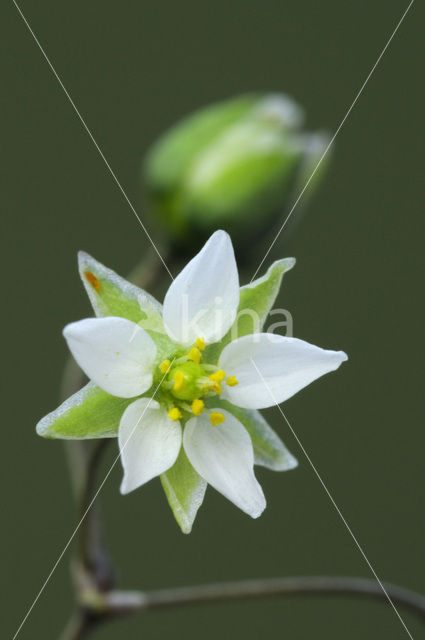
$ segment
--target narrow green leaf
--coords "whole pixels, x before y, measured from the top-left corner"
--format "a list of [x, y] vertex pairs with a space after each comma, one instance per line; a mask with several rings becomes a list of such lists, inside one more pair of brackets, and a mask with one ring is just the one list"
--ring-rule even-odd
[[266, 467], [275, 471], [286, 471], [295, 468], [298, 464], [297, 460], [288, 450], [274, 430], [269, 426], [267, 422], [259, 411], [243, 409], [235, 406], [225, 400], [213, 400], [214, 407], [221, 407], [227, 410], [231, 413], [245, 426], [251, 437], [253, 444], [255, 460], [255, 464]]
[[161, 475], [161, 481], [169, 504], [173, 512], [175, 518], [183, 533], [190, 533], [198, 510], [203, 501], [207, 484], [195, 470], [190, 463], [182, 447], [176, 462], [171, 469]]
[[129, 282], [110, 269], [106, 267], [84, 252], [79, 252], [79, 272], [96, 315], [101, 317], [108, 316], [116, 316], [125, 318], [139, 324], [144, 328], [163, 332], [162, 313], [162, 307], [152, 296]]
[[55, 410], [39, 421], [36, 428], [38, 435], [48, 438], [71, 439], [84, 439], [116, 437], [121, 416], [124, 410], [134, 399], [117, 398], [108, 394], [90, 382], [79, 391], [70, 397]]
[[295, 258], [286, 258], [274, 262], [265, 274], [251, 283], [240, 288], [240, 298], [236, 320], [233, 326], [220, 342], [209, 346], [206, 351], [206, 359], [210, 362], [217, 361], [222, 350], [230, 341], [245, 335], [262, 331], [267, 317], [273, 306], [279, 291], [284, 273], [290, 270], [295, 264]]

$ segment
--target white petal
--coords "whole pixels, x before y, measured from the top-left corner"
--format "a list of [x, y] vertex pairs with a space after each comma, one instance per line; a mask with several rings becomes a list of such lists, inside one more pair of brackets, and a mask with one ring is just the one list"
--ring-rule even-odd
[[347, 355], [341, 351], [325, 350], [298, 339], [263, 333], [247, 335], [236, 340], [225, 347], [220, 356], [219, 365], [229, 376], [234, 375], [240, 384], [233, 387], [223, 385], [223, 396], [235, 405], [245, 408], [255, 409], [265, 408], [284, 401], [321, 376], [336, 369], [347, 359]]
[[124, 470], [124, 476], [120, 489], [121, 493], [126, 494], [166, 471], [176, 462], [181, 446], [182, 438], [180, 422], [169, 419], [166, 411], [154, 400], [147, 398], [140, 398], [127, 407], [121, 418], [118, 437], [122, 463]]
[[90, 379], [106, 392], [119, 397], [128, 398], [139, 395], [147, 390], [152, 384], [152, 372], [156, 351], [156, 346], [148, 334], [136, 324], [123, 318], [114, 317], [86, 319], [67, 325], [63, 332], [72, 354], [79, 365]]
[[225, 420], [222, 424], [212, 427], [207, 412], [198, 417], [190, 419], [186, 425], [183, 436], [183, 443], [185, 451], [191, 463], [195, 469], [205, 480], [242, 510], [254, 518], [258, 517], [265, 508], [266, 503], [262, 489], [255, 477], [253, 469], [254, 461], [253, 447], [249, 434], [240, 422], [230, 413], [222, 409], [211, 410], [218, 411], [225, 415]]
[[239, 279], [232, 245], [229, 235], [223, 231], [217, 231], [210, 238], [199, 253], [190, 261], [173, 282], [168, 290], [164, 300], [163, 313], [164, 324], [168, 334], [175, 341], [185, 345], [194, 343], [197, 338], [204, 338], [207, 343], [216, 342], [222, 338], [234, 322], [239, 301]]

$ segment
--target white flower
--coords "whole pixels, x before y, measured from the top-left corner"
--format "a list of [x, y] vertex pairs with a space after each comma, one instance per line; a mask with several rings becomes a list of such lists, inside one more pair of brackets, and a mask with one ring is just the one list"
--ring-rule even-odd
[[[231, 241], [225, 232], [217, 231], [172, 283], [165, 297], [162, 313], [164, 337], [169, 350], [159, 356], [158, 347], [146, 328], [123, 317], [92, 318], [69, 324], [63, 332], [76, 361], [93, 383], [111, 395], [121, 398], [136, 398], [122, 413], [118, 435], [124, 474], [120, 492], [127, 493], [171, 469], [183, 451], [199, 476], [254, 519], [261, 514], [266, 504], [263, 492], [254, 474], [254, 450], [250, 434], [234, 413], [223, 407], [223, 398], [234, 406], [246, 409], [265, 408], [284, 401], [319, 377], [338, 368], [347, 357], [344, 352], [324, 350], [301, 340], [262, 333], [248, 334], [227, 343], [215, 361], [209, 362], [208, 346], [221, 340], [234, 323], [239, 303], [239, 279]], [[149, 301], [157, 311], [161, 308], [153, 299]]]

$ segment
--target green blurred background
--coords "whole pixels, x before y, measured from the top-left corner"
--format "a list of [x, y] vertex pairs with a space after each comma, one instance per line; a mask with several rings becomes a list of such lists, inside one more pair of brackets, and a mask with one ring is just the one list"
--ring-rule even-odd
[[[285, 279], [279, 303], [293, 312], [295, 335], [322, 346], [347, 350], [351, 360], [336, 374], [325, 377], [286, 403], [285, 412], [381, 578], [424, 592], [423, 435], [418, 339], [423, 335], [420, 302], [423, 262], [421, 139], [424, 105], [418, 98], [423, 9], [416, 2], [337, 139], [329, 172], [297, 234], [285, 240], [285, 252], [297, 256], [297, 266]], [[3, 465], [2, 580], [8, 605], [2, 616], [3, 637], [11, 637], [74, 528], [74, 512], [62, 443], [42, 441], [34, 432], [35, 421], [57, 405], [61, 370], [67, 353], [61, 331], [65, 323], [89, 315], [90, 308], [76, 271], [76, 251], [83, 248], [124, 276], [150, 245], [11, 2], [4, 5], [5, 49], [3, 56], [4, 125], [2, 211], [4, 245], [2, 253], [3, 323]], [[138, 174], [143, 153], [163, 130], [199, 106], [251, 90], [286, 91], [307, 109], [309, 128], [335, 130], [408, 3], [401, 1], [303, 1], [127, 2], [24, 2], [21, 7], [128, 194], [142, 212]], [[282, 475], [257, 469], [268, 500], [268, 509], [254, 522], [209, 488], [191, 536], [183, 536], [174, 522], [158, 480], [125, 498], [118, 493], [121, 471], [118, 464], [101, 493], [110, 546], [122, 588], [150, 588], [247, 577], [329, 573], [370, 576], [368, 568], [278, 412], [270, 409], [267, 416], [300, 462], [298, 470]], [[407, 636], [389, 605], [359, 601], [301, 599], [218, 606], [151, 614], [119, 622], [97, 632], [99, 640], [117, 638], [202, 638], [397, 639]], [[67, 553], [20, 633], [20, 638], [55, 638], [72, 608]], [[425, 637], [423, 628], [408, 613], [404, 617], [414, 638]], [[105, 472], [116, 453], [112, 446], [105, 462]], [[259, 262], [253, 248], [252, 273]]]

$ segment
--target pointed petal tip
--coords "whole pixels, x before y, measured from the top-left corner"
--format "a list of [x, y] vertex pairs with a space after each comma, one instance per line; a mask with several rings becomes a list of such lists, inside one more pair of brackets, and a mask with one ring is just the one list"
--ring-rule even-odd
[[66, 340], [74, 335], [75, 335], [75, 330], [74, 332], [76, 322], [72, 323], [69, 323], [63, 328], [62, 333]]
[[210, 237], [210, 239], [214, 237], [218, 237], [229, 238], [230, 240], [230, 236], [225, 230], [219, 229], [217, 229]]
[[348, 355], [343, 351], [342, 350], [338, 351], [333, 351], [331, 350], [327, 353], [329, 353], [330, 359], [330, 371], [334, 371], [338, 370], [341, 365], [348, 360]]
[[68, 341], [71, 339], [77, 339], [81, 336], [83, 325], [81, 324], [88, 320], [93, 320], [93, 318], [89, 318], [69, 323], [63, 328], [62, 333], [65, 339]]
[[348, 360], [349, 359], [347, 354], [343, 351], [338, 351], [337, 353], [339, 357], [339, 364]]
[[231, 237], [228, 232], [220, 229], [214, 232], [207, 241], [204, 246], [204, 247], [211, 244], [215, 244], [222, 243], [231, 247], [233, 253], [233, 245]]
[[124, 476], [122, 481], [120, 487], [119, 491], [121, 495], [126, 495], [135, 489], [129, 488], [127, 481], [127, 478]]
[[250, 512], [247, 511], [248, 515], [250, 515], [253, 519], [257, 519], [261, 516], [265, 509], [267, 505], [264, 495], [263, 496], [263, 500], [258, 504], [257, 508]]

